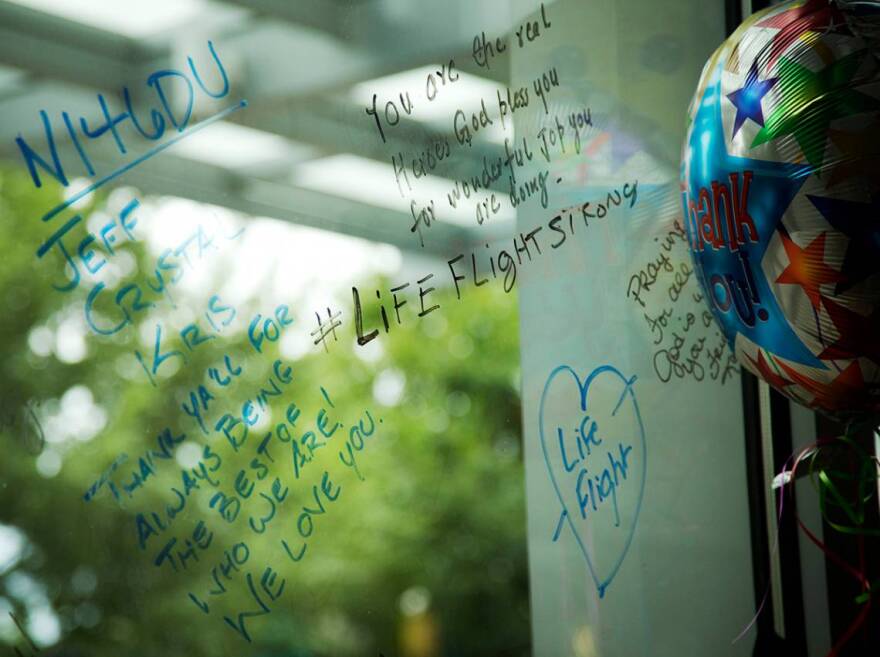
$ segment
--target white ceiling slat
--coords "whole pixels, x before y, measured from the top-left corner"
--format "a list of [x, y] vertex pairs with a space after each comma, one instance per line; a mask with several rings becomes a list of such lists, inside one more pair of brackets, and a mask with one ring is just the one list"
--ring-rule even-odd
[[[159, 68], [180, 67], [190, 53], [198, 64], [207, 53], [206, 42], [210, 37], [232, 79], [233, 99], [247, 98], [249, 107], [229, 118], [242, 126], [262, 131], [266, 139], [280, 140], [265, 161], [253, 160], [250, 167], [218, 156], [214, 158], [178, 148], [125, 174], [125, 178], [148, 193], [175, 194], [187, 198], [419, 250], [419, 240], [408, 231], [412, 221], [410, 214], [293, 186], [289, 181], [297, 163], [314, 156], [345, 153], [389, 163], [391, 153], [415, 154], [446, 134], [430, 124], [403, 120], [384, 144], [363, 118], [363, 109], [339, 94], [353, 84], [433, 61], [431, 51], [453, 51], [461, 46], [466, 28], [446, 25], [437, 38], [406, 34], [394, 48], [378, 47], [368, 39], [341, 39], [354, 17], [360, 16], [364, 34], [416, 19], [392, 14], [383, 2], [367, 2], [354, 7], [328, 2], [269, 3], [262, 0], [244, 0], [228, 3], [239, 16], [245, 8], [251, 16], [245, 20], [208, 20], [163, 39], [137, 39], [0, 0], [0, 63], [22, 70], [25, 77], [0, 94], [0, 155], [22, 164], [14, 139], [20, 132], [42, 150], [46, 142], [38, 113], [44, 107], [58, 126], [62, 109], [95, 125], [100, 117], [95, 93], [104, 92], [112, 108], [123, 109], [118, 96], [122, 87], [143, 88], [148, 75]], [[483, 156], [495, 158], [502, 151], [497, 144], [475, 143], [473, 148], [457, 149], [431, 173], [453, 180], [480, 173]], [[425, 250], [445, 254], [478, 241], [478, 229], [436, 222], [426, 235]], [[95, 166], [107, 165], [98, 175], [117, 168], [128, 157], [106, 148], [110, 135], [87, 144]], [[62, 152], [73, 153], [61, 134]]]

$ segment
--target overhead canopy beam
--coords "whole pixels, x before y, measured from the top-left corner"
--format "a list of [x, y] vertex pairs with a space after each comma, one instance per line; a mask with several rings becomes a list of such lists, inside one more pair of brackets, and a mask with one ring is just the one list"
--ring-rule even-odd
[[362, 19], [367, 19], [362, 5], [358, 4], [352, 6], [340, 4], [331, 0], [298, 0], [294, 2], [278, 2], [274, 0], [241, 0], [225, 3], [249, 9], [258, 17], [281, 20], [290, 24], [304, 26], [327, 34], [346, 41], [352, 42], [356, 40], [357, 36], [353, 34], [346, 39], [343, 34], [348, 16], [354, 13], [358, 13]]
[[[503, 149], [485, 142], [463, 150], [448, 135], [411, 120], [403, 120], [384, 144], [364, 119], [364, 108], [326, 97], [323, 92], [434, 60], [425, 44], [436, 50], [458, 47], [470, 27], [436, 31], [446, 36], [419, 38], [419, 30], [403, 37], [402, 49], [376, 46], [376, 42], [340, 42], [339, 23], [326, 20], [326, 12], [336, 15], [340, 5], [321, 1], [325, 16], [286, 24], [257, 18], [227, 26], [212, 40], [230, 76], [236, 98], [247, 97], [250, 107], [232, 118], [244, 125], [314, 146], [327, 153], [350, 153], [389, 164], [392, 152], [413, 156], [444, 137], [451, 140], [453, 153], [429, 173], [452, 179], [465, 179], [482, 171], [482, 157], [496, 158]], [[0, 62], [22, 69], [31, 77], [23, 91], [15, 90], [0, 101], [0, 154], [23, 165], [14, 140], [20, 133], [44, 154], [46, 145], [39, 110], [45, 108], [57, 129], [62, 111], [67, 111], [75, 122], [81, 115], [94, 127], [102, 124], [96, 93], [105, 91], [112, 110], [121, 111], [120, 88], [143, 89], [148, 74], [163, 67], [182, 68], [189, 53], [198, 64], [210, 62], [206, 39], [194, 30], [182, 40], [158, 43], [133, 39], [0, 0]], [[125, 179], [150, 193], [174, 195], [383, 242], [420, 251], [410, 215], [292, 186], [287, 182], [293, 163], [277, 162], [272, 172], [243, 172], [181, 158], [169, 152], [127, 173]], [[437, 221], [426, 234], [425, 251], [445, 252], [479, 241], [476, 229]], [[86, 145], [96, 169], [120, 161], [109, 133]], [[414, 15], [387, 18], [382, 2], [370, 2], [358, 7], [354, 15], [366, 12], [363, 25], [407, 21], [415, 29], [419, 22]], [[78, 160], [63, 128], [55, 133], [65, 160]], [[294, 3], [289, 12], [311, 11], [319, 5]], [[136, 103], [136, 110], [145, 118], [149, 112]]]
[[[442, 222], [432, 222], [430, 229], [423, 232], [424, 247], [420, 246], [419, 238], [410, 231], [414, 219], [408, 214], [286, 184], [259, 179], [222, 167], [179, 157], [169, 150], [130, 169], [113, 182], [137, 187], [147, 194], [170, 195], [229, 208], [250, 215], [267, 217], [394, 245], [402, 249], [442, 255], [477, 242], [481, 236], [475, 229]], [[124, 157], [106, 143], [89, 149], [89, 157], [97, 175], [105, 175], [137, 157], [133, 151]], [[69, 178], [89, 176], [72, 144], [65, 144], [58, 149]], [[13, 166], [24, 168], [20, 155], [4, 144], [0, 151], [0, 156]], [[39, 221], [40, 217], [26, 218]]]
[[130, 83], [141, 62], [148, 61], [158, 55], [154, 50], [136, 40], [97, 28], [80, 24], [3, 0], [0, 4], [0, 62], [22, 69], [34, 76], [71, 81], [96, 88], [118, 88]]
[[[502, 146], [476, 139], [470, 147], [459, 145], [451, 134], [438, 131], [415, 121], [402, 119], [393, 131], [386, 134], [386, 142], [382, 141], [362, 107], [327, 99], [303, 102], [295, 111], [285, 111], [276, 103], [260, 105], [251, 104], [245, 112], [237, 113], [231, 120], [246, 126], [283, 136], [294, 141], [312, 145], [330, 153], [348, 153], [390, 164], [392, 155], [409, 167], [412, 160], [421, 156], [427, 162], [429, 151], [436, 164], [434, 168], [425, 165], [427, 173], [452, 180], [467, 180], [472, 176], [481, 177], [484, 157], [491, 163], [505, 154]], [[450, 148], [449, 156], [437, 158], [434, 145], [448, 141]], [[498, 191], [506, 191], [505, 180], [497, 179], [490, 183], [489, 188]]]
[[364, 49], [384, 52], [399, 63], [401, 57], [413, 62], [411, 66], [397, 67], [395, 71], [435, 60], [445, 60], [459, 53], [470, 52], [475, 36], [484, 31], [488, 37], [504, 37], [515, 21], [511, 9], [465, 0], [446, 0], [442, 2], [424, 3], [399, 2], [399, 0], [371, 0], [341, 3], [327, 0], [298, 0], [294, 2], [278, 2], [274, 0], [221, 0], [225, 4], [247, 8], [256, 14], [294, 26], [308, 26], [332, 36], [344, 44], [353, 44]]
[[[378, 62], [367, 53], [354, 52], [321, 35], [301, 35], [302, 31], [263, 22], [241, 33], [219, 38], [216, 47], [232, 79], [232, 87], [251, 102], [248, 111], [240, 113], [233, 119], [244, 125], [315, 146], [329, 153], [349, 153], [389, 163], [391, 154], [417, 154], [445, 135], [413, 120], [404, 119], [384, 145], [369, 128], [363, 108], [312, 95], [317, 88], [333, 79], [332, 84], [374, 74]], [[169, 53], [139, 46], [134, 40], [30, 10], [0, 0], [0, 30], [22, 30], [27, 40], [26, 48], [19, 47], [15, 38], [0, 39], [0, 61], [23, 68], [34, 75], [51, 77], [78, 86], [118, 94], [121, 87], [129, 87], [136, 98], [143, 98], [143, 83], [152, 70], [182, 65], [180, 61], [171, 63]], [[481, 173], [483, 155], [491, 161], [502, 153], [497, 145], [476, 143], [471, 149], [457, 148], [432, 171], [435, 175], [462, 180]], [[26, 109], [35, 117], [39, 108], [52, 109], [45, 87], [37, 86], [37, 97], [18, 96], [0, 104], [0, 111], [7, 118], [10, 111], [25, 120], [17, 126], [5, 120], [0, 129], [0, 138], [9, 139], [34, 123]], [[73, 116], [83, 116], [93, 125], [99, 118], [96, 100], [83, 99], [81, 114], [71, 107], [71, 87], [56, 97], [66, 99], [64, 108]], [[320, 80], [309, 79], [312, 73], [291, 75], [291, 64], [316, 60], [322, 61]], [[193, 58], [200, 62], [207, 55], [206, 43], [201, 41], [193, 46]], [[73, 26], [70, 36], [47, 42], [47, 36], [62, 30], [62, 24]], [[500, 192], [504, 188], [496, 180], [491, 186]], [[114, 96], [107, 96], [112, 107]], [[271, 52], [264, 46], [272, 42]]]

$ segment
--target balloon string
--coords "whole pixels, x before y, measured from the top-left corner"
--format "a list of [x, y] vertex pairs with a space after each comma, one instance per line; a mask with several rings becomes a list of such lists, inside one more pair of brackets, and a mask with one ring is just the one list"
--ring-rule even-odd
[[[874, 530], [844, 527], [830, 521], [826, 514], [824, 488], [826, 488], [855, 524], [860, 524], [864, 517], [861, 511], [863, 504], [873, 496], [873, 492], [863, 498], [861, 485], [864, 481], [859, 479], [859, 512], [853, 512], [851, 506], [841, 496], [825, 471], [820, 469], [819, 480], [823, 488], [819, 487], [821, 512], [824, 520], [833, 528], [844, 533], [857, 535], [860, 567], [856, 568], [832, 550], [805, 525], [795, 509], [795, 520], [808, 538], [834, 563], [859, 583], [861, 587], [861, 593], [856, 599], [857, 603], [865, 603], [864, 607], [833, 646], [826, 657], [836, 657], [845, 644], [857, 633], [868, 617], [873, 603], [873, 592], [871, 584], [867, 577], [864, 550], [864, 535], [874, 535]], [[771, 553], [771, 559], [776, 557], [779, 547], [779, 535], [784, 506], [784, 491], [786, 483], [790, 483], [793, 489], [799, 465], [806, 459], [810, 458], [810, 476], [812, 481], [816, 458], [822, 449], [831, 445], [847, 444], [866, 457], [862, 471], [866, 466], [875, 470], [880, 461], [877, 457], [866, 454], [847, 437], [825, 438], [803, 448], [787, 458], [780, 474], [779, 499], [777, 521]], [[756, 623], [766, 605], [771, 589], [771, 583], [768, 579], [761, 602], [753, 618], [732, 642], [734, 644], [747, 634]], [[878, 474], [874, 474], [869, 485], [876, 483]], [[793, 462], [790, 471], [787, 465]]]
[[[761, 601], [755, 614], [750, 621], [738, 635], [732, 640], [731, 645], [735, 644], [747, 634], [757, 622], [765, 606], [769, 596], [771, 588], [771, 582], [769, 576]], [[779, 498], [777, 520], [776, 527], [774, 533], [774, 539], [771, 551], [771, 561], [775, 558], [778, 551], [779, 543], [779, 526], [781, 522], [784, 502], [783, 487], [781, 486], [779, 490]], [[783, 474], [786, 470], [786, 467], [793, 457], [791, 455], [783, 467]]]
[[[826, 442], [831, 442], [831, 439], [822, 439], [803, 448], [799, 452], [791, 454], [783, 465], [781, 477], [786, 477], [786, 473], [790, 473], [791, 479], [793, 481], [795, 469], [802, 459], [806, 457], [810, 452]], [[780, 485], [779, 491], [777, 521], [774, 533], [774, 539], [771, 551], [771, 561], [775, 558], [778, 552], [780, 527], [783, 515], [784, 505], [784, 485]], [[770, 595], [771, 581], [769, 577], [760, 604], [753, 618], [733, 641], [732, 645], [742, 639], [756, 623], [762, 612]], [[791, 471], [787, 466], [794, 461]]]
[[[835, 564], [855, 579], [861, 585], [861, 594], [858, 599], [865, 598], [866, 603], [861, 611], [853, 620], [828, 653], [826, 657], [837, 657], [840, 651], [859, 630], [868, 618], [873, 601], [873, 592], [866, 574], [864, 543], [865, 530], [858, 532], [852, 528], [844, 533], [856, 534], [858, 539], [859, 565], [857, 569], [833, 551], [809, 529], [795, 511], [795, 519], [808, 538]], [[847, 437], [821, 440], [806, 449], [814, 449], [811, 454], [810, 473], [812, 478], [814, 464], [821, 448], [830, 445], [847, 444], [861, 453], [861, 449]], [[824, 469], [819, 471], [820, 481], [841, 504], [848, 516], [856, 523], [859, 519], [851, 516], [851, 508], [837, 491]], [[796, 470], [801, 461], [807, 456], [803, 449], [791, 470], [790, 483], [796, 481]], [[826, 514], [826, 507], [821, 509], [824, 520], [837, 530], [838, 525], [831, 523]], [[865, 455], [870, 463], [877, 460], [876, 458]], [[860, 496], [859, 500], [860, 506], [863, 501], [859, 487]], [[820, 501], [824, 499], [820, 494]]]
[[[828, 345], [824, 337], [820, 320], [819, 313], [816, 307], [813, 307], [812, 309], [820, 342], [823, 347], [827, 348]], [[830, 362], [836, 368], [839, 373], [843, 371], [834, 359]]]
[[731, 641], [731, 645], [735, 645], [739, 641], [749, 632], [756, 623], [762, 612], [768, 598], [770, 590], [770, 583], [766, 587], [760, 604], [755, 614], [751, 620], [739, 634]]

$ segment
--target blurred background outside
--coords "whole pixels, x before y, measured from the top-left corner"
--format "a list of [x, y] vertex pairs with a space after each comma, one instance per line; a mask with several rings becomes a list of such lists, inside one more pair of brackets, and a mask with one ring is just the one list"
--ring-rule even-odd
[[[421, 152], [453, 134], [447, 116], [506, 85], [509, 65], [502, 54], [488, 70], [475, 67], [470, 53], [475, 32], [504, 36], [512, 20], [508, 3], [414, 3], [394, 0], [303, 2], [168, 0], [137, 3], [31, 0], [0, 3], [0, 305], [2, 309], [0, 513], [0, 654], [354, 656], [527, 655], [530, 651], [516, 290], [506, 294], [498, 280], [458, 296], [442, 274], [448, 258], [513, 234], [512, 211], [478, 227], [472, 207], [439, 211], [434, 224], [413, 232], [411, 206], [482, 170], [483, 156], [497, 156], [511, 132], [497, 125], [442, 162], [406, 196], [398, 189], [390, 154]], [[81, 116], [93, 132], [108, 123], [97, 95], [116, 113], [124, 111], [124, 87], [146, 132], [157, 97], [143, 82], [156, 70], [186, 68], [190, 56], [213, 92], [222, 84], [208, 40], [228, 75], [229, 95], [218, 101], [197, 88], [190, 126], [243, 98], [248, 104], [78, 200], [48, 223], [39, 218], [154, 145], [127, 123], [118, 127], [126, 154], [110, 128], [78, 143], [65, 127], [64, 111], [78, 130]], [[374, 93], [389, 98], [423, 80], [454, 56], [460, 77], [430, 109], [416, 107], [384, 143], [365, 111]], [[66, 187], [40, 168], [42, 187], [36, 188], [15, 139], [19, 137], [48, 159], [45, 110], [68, 181]], [[366, 332], [379, 327], [378, 338], [359, 346], [351, 313], [353, 285], [360, 291]], [[408, 282], [401, 321], [382, 331], [380, 304], [393, 313], [390, 289]], [[78, 265], [73, 269], [56, 243], [34, 255], [54, 231], [77, 215], [82, 219], [60, 240]], [[419, 318], [418, 278], [438, 272], [428, 301], [441, 308]], [[322, 340], [314, 332], [342, 308], [341, 326]], [[186, 95], [171, 83], [170, 105], [182, 116]], [[247, 443], [242, 436], [246, 400], [253, 400]], [[337, 425], [336, 433], [317, 449], [316, 435]], [[261, 609], [249, 584], [271, 612], [240, 616]], [[97, 239], [76, 252], [88, 233]]]

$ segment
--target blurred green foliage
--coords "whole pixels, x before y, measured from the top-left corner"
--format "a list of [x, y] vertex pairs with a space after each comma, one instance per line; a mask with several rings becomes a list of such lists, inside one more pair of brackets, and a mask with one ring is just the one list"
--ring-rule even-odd
[[[86, 282], [68, 294], [51, 289], [66, 279], [57, 251], [38, 261], [33, 253], [54, 227], [36, 219], [60, 198], [60, 190], [36, 190], [21, 172], [0, 172], [0, 306], [2, 310], [2, 463], [0, 467], [0, 521], [27, 537], [22, 549], [0, 574], [0, 594], [19, 619], [34, 621], [39, 607], [50, 605], [61, 624], [61, 638], [41, 654], [100, 657], [121, 655], [308, 655], [342, 657], [350, 655], [526, 655], [530, 649], [518, 368], [519, 356], [515, 297], [494, 284], [471, 290], [461, 302], [447, 289], [431, 294], [441, 309], [418, 321], [415, 316], [365, 349], [356, 345], [350, 320], [327, 353], [316, 347], [291, 365], [294, 381], [272, 400], [271, 422], [253, 431], [238, 455], [217, 431], [205, 437], [180, 406], [201, 383], [216, 395], [207, 414], [211, 424], [224, 413], [241, 414], [241, 403], [263, 386], [280, 351], [274, 342], [258, 357], [247, 343], [246, 328], [252, 313], [290, 302], [294, 331], [309, 332], [312, 308], [299, 308], [292, 299], [255, 299], [241, 307], [230, 330], [191, 354], [189, 363], [152, 387], [132, 355], [134, 348], [145, 352], [156, 321], [169, 326], [206, 306], [207, 298], [178, 299], [177, 315], [159, 309], [137, 318], [137, 324], [109, 338], [87, 332], [85, 358], [65, 363], [53, 353], [38, 355], [28, 344], [34, 330], [52, 337], [64, 323], [82, 328], [83, 303], [92, 284]], [[303, 412], [295, 436], [311, 428], [321, 407], [343, 425], [295, 480], [290, 448], [273, 440], [271, 475], [256, 488], [265, 492], [276, 475], [291, 489], [265, 534], [257, 535], [247, 527], [247, 518], [265, 512], [257, 493], [242, 502], [242, 513], [230, 524], [208, 503], [216, 490], [202, 482], [170, 527], [139, 550], [135, 518], [176, 502], [170, 487], [180, 487], [181, 465], [174, 460], [154, 460], [155, 474], [119, 505], [104, 485], [89, 503], [82, 496], [121, 453], [129, 457], [112, 476], [119, 487], [165, 427], [222, 455], [221, 489], [231, 494], [236, 473], [249, 464], [261, 436], [282, 420], [291, 401]], [[255, 607], [244, 578], [249, 571], [257, 583], [268, 565], [285, 581], [285, 589], [268, 614], [245, 621], [254, 641], [249, 645], [221, 619]], [[303, 560], [292, 563], [279, 542], [301, 545], [296, 521], [326, 469], [341, 495], [315, 522]], [[52, 434], [67, 394], [78, 386], [85, 386], [94, 400], [85, 423], [107, 421], [90, 441]], [[157, 551], [173, 536], [181, 547], [200, 519], [214, 535], [210, 547], [183, 569], [152, 565]], [[338, 459], [350, 426], [367, 412], [382, 421], [357, 458], [363, 482]], [[249, 561], [225, 581], [226, 594], [211, 597], [211, 567], [238, 541], [248, 542]], [[134, 258], [137, 268], [114, 286], [145, 279], [157, 258], [140, 241], [120, 247]], [[222, 394], [205, 375], [207, 367], [219, 365], [226, 353], [245, 370]], [[27, 642], [6, 622], [6, 653]], [[97, 195], [81, 215], [107, 210], [108, 196]], [[22, 412], [29, 407], [41, 420], [46, 442]], [[211, 606], [207, 615], [188, 598], [190, 591]], [[63, 465], [53, 477], [45, 473], [59, 456]], [[322, 385], [336, 408], [329, 409], [320, 392]]]

